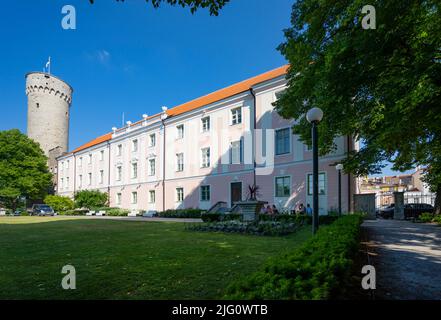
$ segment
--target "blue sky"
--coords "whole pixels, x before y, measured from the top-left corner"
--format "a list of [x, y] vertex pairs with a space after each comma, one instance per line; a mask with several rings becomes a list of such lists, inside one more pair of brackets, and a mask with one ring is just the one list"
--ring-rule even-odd
[[[275, 48], [283, 41], [283, 29], [289, 26], [292, 0], [233, 0], [223, 9], [218, 17], [210, 16], [207, 10], [201, 10], [193, 15], [186, 9], [164, 5], [156, 10], [142, 0], [128, 0], [124, 3], [108, 0], [97, 0], [93, 6], [85, 0], [40, 0], [36, 1], [8, 1], [2, 4], [0, 15], [0, 33], [2, 41], [0, 53], [0, 130], [16, 128], [26, 132], [26, 103], [24, 75], [30, 71], [42, 71], [48, 57], [52, 58], [52, 73], [69, 83], [74, 89], [70, 128], [70, 150], [98, 136], [111, 131], [112, 126], [121, 126], [123, 111], [127, 120], [138, 121], [143, 113], [152, 114], [159, 112], [162, 105], [172, 107], [236, 82], [283, 65], [286, 61]], [[77, 30], [64, 30], [61, 26], [62, 15], [61, 8], [68, 3], [76, 8]]]

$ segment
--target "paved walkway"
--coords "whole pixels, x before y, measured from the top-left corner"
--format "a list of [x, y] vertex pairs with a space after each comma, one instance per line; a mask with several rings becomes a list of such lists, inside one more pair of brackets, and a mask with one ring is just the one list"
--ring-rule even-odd
[[377, 289], [375, 293], [375, 299], [432, 299], [441, 300], [441, 227], [430, 224], [414, 223], [406, 221], [388, 220], [381, 219], [373, 221], [365, 221], [363, 226], [368, 238], [367, 247], [370, 254], [370, 264], [376, 268], [377, 282]]

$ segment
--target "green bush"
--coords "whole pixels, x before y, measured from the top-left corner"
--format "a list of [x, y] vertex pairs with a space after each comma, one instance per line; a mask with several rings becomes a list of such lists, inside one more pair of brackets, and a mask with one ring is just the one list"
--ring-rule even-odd
[[438, 215], [434, 215], [433, 218], [433, 222], [435, 222], [439, 224], [441, 224], [441, 214], [436, 214]]
[[225, 221], [236, 220], [240, 220], [242, 219], [242, 215], [241, 214], [237, 214], [229, 213], [231, 214], [217, 213], [202, 213], [201, 215], [201, 219], [205, 222], [210, 222]]
[[418, 219], [422, 222], [432, 222], [433, 218], [434, 220], [434, 215], [431, 213], [429, 213], [425, 212], [427, 213], [422, 213], [419, 217]]
[[105, 209], [107, 215], [110, 216], [127, 216], [130, 211], [125, 209], [117, 208], [109, 208]]
[[71, 210], [74, 208], [74, 203], [69, 197], [54, 195], [49, 195], [45, 197], [44, 202], [46, 204], [52, 207], [56, 213], [57, 212]]
[[351, 279], [353, 260], [357, 253], [359, 246], [359, 234], [362, 215], [355, 214], [341, 217], [330, 225], [320, 228], [316, 235], [307, 241], [300, 247], [292, 252], [269, 260], [263, 269], [245, 278], [231, 284], [227, 289], [226, 299], [231, 299], [330, 299], [343, 291]]
[[[262, 221], [270, 221], [289, 222], [309, 224], [312, 224], [312, 216], [300, 215], [281, 214], [273, 215], [263, 214], [259, 214], [259, 220]], [[319, 216], [319, 224], [322, 225], [327, 225], [332, 223], [336, 220], [337, 220], [339, 216], [337, 215], [331, 214], [327, 214], [329, 215], [325, 215]]]
[[89, 209], [105, 207], [107, 203], [108, 199], [108, 197], [107, 193], [100, 192], [99, 190], [84, 190], [77, 192], [75, 195], [75, 207], [78, 208], [87, 208]]
[[294, 232], [298, 230], [299, 226], [298, 224], [291, 222], [262, 221], [246, 222], [235, 220], [225, 220], [223, 221], [219, 221], [207, 223], [200, 223], [187, 226], [187, 230], [196, 231], [219, 232], [249, 234], [263, 236], [283, 236]]
[[196, 209], [190, 208], [188, 209], [181, 209], [171, 210], [171, 209], [161, 212], [157, 213], [159, 217], [168, 218], [201, 218], [202, 209]]
[[59, 215], [71, 216], [78, 215], [82, 215], [86, 214], [81, 212], [83, 211], [70, 210], [66, 210], [64, 211], [60, 211], [56, 213]]

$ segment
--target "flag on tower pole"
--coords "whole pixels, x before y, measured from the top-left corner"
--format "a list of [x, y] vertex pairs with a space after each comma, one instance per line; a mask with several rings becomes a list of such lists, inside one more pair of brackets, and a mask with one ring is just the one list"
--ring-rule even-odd
[[50, 55], [46, 64], [46, 69], [50, 75], [50, 68], [51, 62], [51, 58]]

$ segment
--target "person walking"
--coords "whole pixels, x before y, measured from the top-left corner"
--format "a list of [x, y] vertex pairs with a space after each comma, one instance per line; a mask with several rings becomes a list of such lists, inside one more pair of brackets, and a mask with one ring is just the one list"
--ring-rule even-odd
[[307, 204], [306, 210], [306, 214], [309, 216], [312, 216], [313, 212], [312, 207], [311, 209], [310, 204]]

